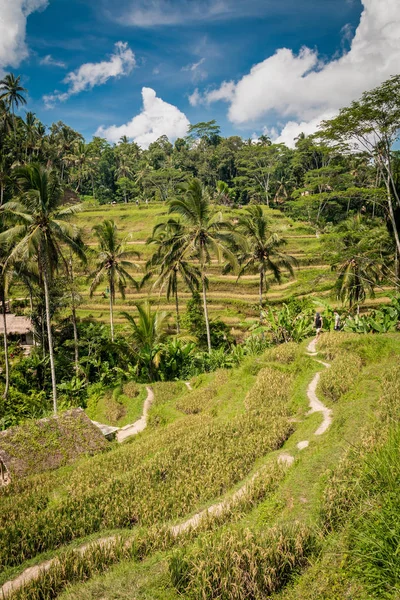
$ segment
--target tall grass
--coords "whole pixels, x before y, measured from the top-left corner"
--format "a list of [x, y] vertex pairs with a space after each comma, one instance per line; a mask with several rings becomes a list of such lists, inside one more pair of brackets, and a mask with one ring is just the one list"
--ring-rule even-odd
[[204, 537], [198, 545], [191, 550], [179, 549], [174, 553], [169, 562], [169, 569], [172, 581], [177, 590], [191, 598], [197, 598], [225, 600], [260, 600], [279, 590], [285, 585], [295, 569], [305, 565], [309, 554], [315, 549], [315, 538], [311, 530], [300, 524], [292, 524], [254, 533], [247, 529], [225, 531], [221, 534]]
[[288, 407], [292, 379], [290, 375], [263, 369], [259, 374], [255, 389], [247, 398], [248, 410], [227, 421], [220, 421], [204, 414], [186, 416], [165, 428], [150, 432], [134, 442], [105, 455], [82, 462], [64, 474], [50, 473], [45, 477], [30, 480], [30, 486], [11, 485], [5, 493], [0, 493], [0, 566], [17, 565], [41, 552], [55, 548], [70, 541], [105, 529], [130, 528], [136, 525], [148, 525], [182, 517], [211, 499], [225, 493], [250, 472], [256, 459], [280, 447], [294, 429], [289, 420], [290, 412]]

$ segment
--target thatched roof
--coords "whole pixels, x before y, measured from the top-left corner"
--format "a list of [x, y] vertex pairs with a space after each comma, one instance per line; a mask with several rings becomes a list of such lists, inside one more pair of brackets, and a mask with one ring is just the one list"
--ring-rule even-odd
[[82, 409], [78, 408], [53, 417], [29, 422], [17, 427], [13, 427], [0, 433], [0, 459], [7, 469], [12, 479], [18, 478], [56, 468], [69, 464], [81, 455], [90, 455], [100, 452], [110, 446], [100, 431], [86, 415]]
[[[23, 316], [18, 316], [11, 314], [6, 314], [7, 334], [16, 334], [23, 335], [29, 332], [33, 332], [33, 328], [31, 320]], [[4, 334], [4, 329], [3, 318], [0, 318], [0, 334]]]

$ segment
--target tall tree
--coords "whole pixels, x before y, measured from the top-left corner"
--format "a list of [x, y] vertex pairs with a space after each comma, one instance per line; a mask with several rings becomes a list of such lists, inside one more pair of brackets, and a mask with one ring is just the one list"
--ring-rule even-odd
[[66, 262], [63, 256], [63, 247], [68, 247], [84, 259], [79, 229], [74, 225], [67, 222], [76, 212], [78, 207], [62, 207], [63, 191], [56, 173], [40, 165], [33, 163], [24, 167], [17, 168], [14, 172], [16, 184], [20, 193], [19, 201], [9, 201], [1, 207], [4, 215], [15, 223], [8, 230], [0, 235], [0, 242], [10, 243], [12, 247], [10, 251], [6, 262], [14, 260], [27, 260], [34, 255], [38, 268], [44, 291], [46, 320], [50, 361], [54, 413], [57, 413], [57, 392], [53, 340], [50, 311], [50, 296], [49, 289], [52, 277], [61, 264], [65, 266]]
[[147, 376], [151, 381], [157, 379], [156, 371], [161, 359], [161, 354], [159, 345], [167, 338], [168, 319], [169, 315], [166, 311], [152, 311], [150, 304], [147, 302], [144, 304], [135, 304], [138, 313], [137, 318], [126, 312], [121, 313], [126, 319], [130, 325], [133, 342], [133, 349], [137, 359], [139, 368], [144, 366], [146, 371]]
[[388, 215], [391, 223], [398, 257], [400, 257], [400, 237], [395, 215], [395, 208], [400, 208], [400, 198], [394, 179], [392, 149], [395, 142], [399, 137], [400, 129], [400, 74], [391, 78], [378, 87], [363, 94], [360, 100], [354, 102], [348, 107], [342, 109], [337, 117], [322, 123], [321, 130], [321, 136], [330, 141], [338, 143], [349, 152], [356, 150], [366, 152], [377, 168], [386, 187]]
[[260, 320], [262, 320], [262, 313], [264, 298], [264, 294], [268, 289], [269, 283], [266, 275], [271, 274], [276, 282], [280, 283], [283, 269], [293, 276], [293, 267], [297, 264], [295, 258], [281, 251], [286, 242], [279, 234], [270, 230], [267, 218], [264, 213], [261, 206], [255, 205], [247, 207], [244, 215], [240, 217], [238, 227], [242, 235], [238, 238], [240, 251], [239, 255], [240, 269], [238, 278], [247, 273], [259, 273], [259, 290]]
[[13, 118], [14, 138], [16, 140], [15, 110], [20, 106], [24, 106], [27, 102], [24, 95], [27, 91], [25, 88], [20, 85], [20, 76], [15, 77], [13, 73], [8, 73], [0, 82], [0, 100], [3, 100], [11, 109]]
[[173, 225], [162, 229], [156, 227], [152, 236], [147, 243], [156, 245], [157, 249], [146, 265], [146, 273], [144, 281], [154, 276], [157, 277], [152, 287], [159, 287], [161, 292], [165, 287], [168, 301], [172, 295], [175, 299], [176, 321], [176, 330], [179, 335], [180, 331], [180, 319], [178, 289], [180, 278], [192, 293], [199, 289], [200, 272], [198, 268], [191, 263], [185, 256], [185, 246], [184, 229], [179, 222], [174, 222]]
[[127, 269], [136, 268], [140, 268], [128, 258], [138, 253], [126, 250], [123, 242], [119, 241], [118, 229], [113, 220], [106, 220], [92, 228], [99, 244], [99, 249], [97, 253], [97, 262], [95, 270], [92, 276], [92, 282], [90, 288], [90, 297], [104, 280], [107, 280], [109, 291], [109, 299], [111, 338], [114, 342], [114, 326], [113, 311], [116, 295], [116, 291], [118, 290], [122, 298], [125, 298], [125, 290], [128, 282], [137, 288], [139, 286]]
[[221, 215], [212, 211], [207, 193], [198, 179], [194, 179], [191, 183], [186, 186], [183, 198], [172, 199], [169, 203], [169, 212], [179, 214], [182, 219], [183, 228], [178, 240], [183, 249], [183, 256], [187, 259], [195, 258], [198, 262], [203, 298], [203, 307], [206, 326], [208, 351], [211, 352], [211, 337], [208, 311], [206, 266], [210, 263], [212, 254], [220, 260], [225, 257], [231, 265], [235, 265], [237, 261], [230, 248], [233, 239], [230, 224], [223, 221]]
[[368, 295], [373, 297], [375, 288], [381, 281], [384, 275], [388, 274], [390, 259], [390, 244], [388, 233], [385, 227], [369, 222], [358, 215], [353, 218], [350, 218], [338, 225], [325, 241], [325, 252], [333, 271], [337, 272], [337, 279], [334, 288], [336, 297], [351, 308], [363, 302]]

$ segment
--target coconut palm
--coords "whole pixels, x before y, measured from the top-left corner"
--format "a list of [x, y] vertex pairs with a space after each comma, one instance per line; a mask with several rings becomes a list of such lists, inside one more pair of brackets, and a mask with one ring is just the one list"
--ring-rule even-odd
[[0, 299], [4, 333], [4, 345], [5, 367], [5, 388], [3, 393], [3, 397], [6, 401], [9, 391], [9, 377], [10, 373], [9, 362], [7, 329], [6, 306], [6, 294], [8, 286], [8, 279], [10, 272], [10, 266], [5, 264], [7, 259], [7, 251], [5, 247], [2, 247], [0, 251]]
[[37, 118], [35, 114], [31, 112], [27, 112], [25, 121], [24, 125], [26, 138], [26, 145], [25, 150], [26, 157], [27, 159], [30, 153], [31, 158], [37, 143], [38, 137], [38, 126], [40, 122]]
[[5, 218], [10, 220], [13, 225], [5, 232], [0, 235], [0, 243], [9, 243], [11, 247], [6, 264], [15, 260], [27, 261], [34, 256], [38, 266], [38, 271], [44, 290], [46, 320], [50, 361], [54, 412], [57, 413], [57, 394], [53, 342], [50, 312], [50, 299], [49, 288], [53, 274], [61, 266], [66, 264], [63, 255], [63, 248], [68, 247], [84, 259], [79, 229], [67, 221], [75, 214], [79, 207], [62, 207], [63, 191], [56, 173], [40, 165], [34, 163], [23, 167], [19, 167], [14, 170], [15, 181], [20, 193], [19, 200], [7, 202], [2, 208]]
[[146, 274], [143, 281], [147, 280], [151, 277], [157, 277], [152, 287], [159, 287], [161, 291], [166, 288], [166, 296], [168, 301], [172, 295], [175, 299], [176, 321], [176, 330], [179, 335], [180, 331], [180, 319], [178, 289], [180, 278], [192, 293], [198, 290], [199, 286], [200, 274], [200, 270], [185, 258], [184, 229], [180, 222], [175, 222], [173, 228], [170, 227], [165, 230], [156, 229], [153, 233], [153, 237], [149, 239], [147, 243], [157, 245], [157, 249], [146, 265]]
[[133, 350], [138, 362], [138, 369], [145, 369], [147, 376], [151, 381], [157, 378], [156, 371], [160, 363], [161, 357], [161, 350], [160, 345], [166, 340], [167, 334], [169, 313], [162, 311], [152, 311], [150, 304], [147, 302], [144, 304], [135, 304], [139, 316], [135, 317], [125, 311], [121, 313], [127, 320], [130, 326], [133, 343]]
[[130, 251], [126, 251], [124, 245], [119, 239], [117, 227], [113, 220], [105, 220], [92, 229], [99, 243], [100, 248], [97, 256], [97, 262], [95, 270], [91, 277], [93, 278], [90, 288], [90, 296], [92, 297], [94, 292], [103, 281], [107, 280], [109, 291], [110, 321], [111, 333], [112, 342], [114, 340], [114, 332], [113, 309], [115, 303], [116, 293], [118, 289], [122, 298], [125, 299], [125, 290], [128, 282], [138, 288], [138, 284], [129, 273], [127, 269], [132, 268], [140, 268], [128, 258], [137, 253]]
[[260, 205], [246, 207], [244, 215], [239, 218], [238, 228], [242, 235], [239, 241], [239, 259], [241, 264], [238, 279], [245, 273], [259, 273], [259, 290], [260, 320], [262, 320], [262, 311], [264, 299], [264, 293], [268, 291], [269, 283], [266, 275], [271, 274], [274, 281], [281, 283], [282, 270], [286, 270], [293, 276], [293, 268], [297, 263], [294, 257], [282, 252], [281, 248], [287, 243], [284, 238], [269, 229], [267, 219]]
[[7, 183], [9, 182], [9, 170], [6, 159], [4, 156], [0, 156], [0, 208], [3, 204], [4, 200], [4, 195]]
[[206, 265], [210, 264], [212, 254], [220, 260], [225, 257], [233, 268], [236, 263], [236, 258], [230, 249], [233, 239], [230, 224], [223, 221], [221, 215], [212, 211], [208, 197], [199, 179], [194, 179], [184, 187], [184, 196], [181, 198], [169, 200], [169, 212], [179, 214], [182, 219], [182, 232], [178, 237], [180, 245], [183, 251], [182, 256], [187, 260], [197, 259], [200, 275], [203, 299], [203, 306], [206, 328], [208, 349], [211, 353], [211, 339], [207, 300], [207, 288]]
[[374, 289], [379, 283], [387, 270], [387, 264], [389, 264], [390, 248], [387, 243], [387, 231], [383, 228], [371, 228], [371, 223], [366, 223], [358, 214], [356, 217], [348, 219], [336, 227], [332, 242], [334, 249], [331, 259], [332, 270], [336, 271], [338, 275], [335, 285], [336, 297], [344, 303], [348, 303], [350, 308], [363, 302], [367, 296], [374, 297]]
[[3, 100], [7, 106], [11, 108], [13, 119], [14, 138], [16, 138], [15, 117], [15, 109], [26, 104], [27, 102], [23, 94], [28, 91], [20, 85], [20, 76], [16, 77], [11, 73], [6, 75], [0, 82], [0, 100]]

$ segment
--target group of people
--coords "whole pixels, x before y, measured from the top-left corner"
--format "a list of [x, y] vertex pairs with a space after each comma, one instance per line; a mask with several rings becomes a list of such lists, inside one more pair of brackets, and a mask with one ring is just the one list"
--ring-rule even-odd
[[[318, 312], [317, 311], [314, 320], [314, 326], [316, 330], [316, 336], [318, 337], [320, 334], [322, 330], [323, 326], [323, 319], [322, 315]], [[337, 311], [334, 311], [334, 330], [336, 331], [340, 331], [341, 327], [340, 316]]]

